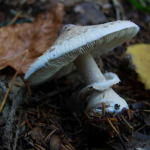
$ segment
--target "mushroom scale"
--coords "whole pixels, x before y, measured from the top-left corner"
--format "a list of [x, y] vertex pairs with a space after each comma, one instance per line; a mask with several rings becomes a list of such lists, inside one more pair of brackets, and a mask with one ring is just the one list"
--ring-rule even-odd
[[51, 47], [40, 57], [31, 65], [29, 69], [25, 75], [24, 79], [26, 79], [29, 85], [35, 85], [40, 84], [48, 80], [52, 80], [53, 78], [57, 78], [62, 76], [72, 71], [73, 66], [72, 62], [80, 55], [86, 54], [91, 52], [94, 56], [99, 56], [107, 52], [120, 45], [126, 41], [130, 39], [136, 35], [139, 29], [139, 27], [135, 24], [129, 21], [114, 21], [116, 22], [111, 22], [103, 24], [90, 26], [81, 26], [71, 25], [65, 28], [58, 37], [57, 39]]

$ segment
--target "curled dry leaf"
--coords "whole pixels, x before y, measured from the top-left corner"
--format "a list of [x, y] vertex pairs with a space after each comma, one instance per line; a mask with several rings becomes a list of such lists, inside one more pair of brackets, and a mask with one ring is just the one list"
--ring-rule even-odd
[[55, 134], [50, 138], [50, 150], [59, 150], [61, 146], [61, 140], [59, 136]]
[[41, 144], [43, 138], [44, 139], [46, 135], [45, 134], [42, 130], [42, 128], [37, 126], [38, 127], [36, 127], [32, 130], [29, 132], [28, 131], [28, 135], [31, 135], [34, 141], [35, 139], [38, 144]]
[[33, 23], [23, 23], [8, 27], [4, 27], [0, 28], [0, 46], [1, 44], [0, 51], [0, 69], [2, 69], [8, 66], [10, 66], [17, 70], [17, 69], [20, 65], [21, 59], [22, 61], [24, 51], [27, 49], [29, 50], [28, 56], [23, 65], [19, 73], [25, 73], [34, 60], [41, 55], [52, 45], [55, 40], [62, 21], [63, 15], [63, 8], [64, 8], [62, 4], [57, 4], [51, 11], [47, 13], [43, 13], [37, 16], [34, 21]]

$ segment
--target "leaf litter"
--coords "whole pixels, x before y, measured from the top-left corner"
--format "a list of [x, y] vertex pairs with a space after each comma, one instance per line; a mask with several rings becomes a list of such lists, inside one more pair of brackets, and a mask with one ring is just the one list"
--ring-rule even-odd
[[[117, 141], [117, 136], [115, 130], [122, 134], [118, 136], [119, 142], [116, 144], [121, 143], [121, 147], [130, 144], [131, 140], [124, 133], [124, 128], [120, 128], [124, 126], [130, 130], [130, 117], [135, 116], [135, 120], [131, 122], [134, 127], [134, 129], [138, 129], [139, 123], [143, 130], [139, 132], [145, 132], [145, 128], [144, 125], [148, 119], [145, 118], [149, 112], [145, 112], [138, 106], [135, 110], [128, 114], [128, 111], [125, 111], [125, 115], [121, 116], [117, 122], [116, 118], [110, 117], [110, 119], [106, 118], [99, 119], [97, 115], [95, 116], [95, 120], [92, 120], [88, 114], [81, 112], [79, 113], [70, 107], [75, 106], [70, 104], [69, 109], [66, 103], [72, 93], [78, 93], [77, 90], [80, 90], [82, 85], [80, 80], [76, 85], [65, 77], [56, 81], [52, 81], [50, 84], [46, 83], [43, 85], [38, 86], [32, 89], [34, 94], [28, 99], [27, 97], [27, 102], [23, 102], [22, 100], [24, 97], [19, 90], [17, 97], [11, 100], [16, 104], [18, 109], [13, 106], [16, 112], [10, 116], [9, 115], [8, 123], [12, 123], [10, 120], [9, 122], [10, 117], [16, 115], [15, 122], [13, 122], [13, 129], [14, 129], [17, 121], [19, 122], [20, 128], [19, 128], [21, 136], [15, 137], [15, 141], [19, 140], [18, 141], [18, 145], [16, 144], [19, 149], [19, 143], [22, 149], [31, 149], [32, 147], [35, 149], [48, 149], [52, 141], [56, 142], [56, 146], [54, 145], [54, 149], [58, 147], [61, 149], [92, 149], [96, 147], [102, 147], [112, 149], [111, 147], [107, 147], [107, 143], [112, 143], [112, 141]], [[121, 56], [124, 51], [124, 46], [121, 46], [113, 52], [106, 56], [102, 57], [103, 64], [103, 69], [110, 71], [116, 72], [122, 80], [121, 84], [114, 87], [117, 92], [127, 99], [129, 104], [136, 104], [141, 98], [143, 103], [145, 100], [149, 99], [150, 94], [144, 90], [143, 85], [139, 82], [137, 82], [137, 77], [136, 73], [132, 70], [128, 69], [128, 61]], [[140, 38], [138, 37], [132, 40], [127, 42], [126, 45], [133, 43], [140, 42], [142, 36], [143, 38], [142, 40], [148, 41], [149, 37], [144, 37], [146, 30], [145, 29], [145, 33], [140, 33]], [[12, 130], [7, 133], [6, 144], [13, 143], [13, 137]], [[42, 138], [38, 137], [38, 142], [36, 142], [36, 131], [39, 132], [36, 128], [40, 128], [40, 132], [46, 134], [46, 138]], [[21, 119], [26, 117], [26, 119], [19, 121], [18, 113], [22, 112], [22, 108], [24, 110], [24, 114], [22, 114]], [[36, 37], [39, 37], [39, 41], [34, 44], [40, 47], [43, 44], [39, 44], [41, 35]], [[31, 56], [34, 57], [34, 52], [31, 50]], [[142, 139], [134, 139], [139, 142], [142, 142]], [[77, 94], [74, 94], [73, 98], [76, 99]], [[60, 138], [51, 138], [56, 135]], [[72, 16], [69, 18], [76, 18], [70, 14], [66, 14]], [[7, 123], [5, 129], [6, 132], [6, 127], [10, 127]], [[29, 43], [27, 49], [31, 48]], [[102, 131], [108, 129], [107, 133]], [[17, 133], [15, 129], [13, 134]], [[27, 134], [32, 132], [31, 136]], [[35, 134], [34, 138], [30, 137]], [[71, 12], [73, 5], [69, 11]], [[30, 40], [34, 39], [32, 36]], [[37, 56], [39, 53], [37, 49], [37, 51]], [[141, 121], [138, 121], [140, 117]], [[106, 143], [103, 141], [109, 141]], [[128, 143], [124, 142], [128, 140]], [[135, 17], [130, 20], [137, 18]], [[39, 34], [37, 33], [34, 37]], [[20, 102], [22, 104], [20, 107]], [[70, 23], [70, 20], [67, 21]], [[147, 109], [149, 108], [149, 104]]]

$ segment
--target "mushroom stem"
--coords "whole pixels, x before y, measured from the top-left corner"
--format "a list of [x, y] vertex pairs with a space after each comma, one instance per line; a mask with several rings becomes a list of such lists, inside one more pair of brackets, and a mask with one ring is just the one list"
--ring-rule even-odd
[[77, 69], [80, 71], [81, 75], [83, 78], [86, 84], [88, 85], [98, 82], [105, 80], [106, 80], [105, 78], [98, 67], [94, 59], [90, 53], [86, 54], [78, 56], [77, 60], [76, 58], [74, 62], [74, 63]]
[[[89, 101], [87, 107], [87, 109], [88, 113], [92, 115], [91, 110], [92, 109], [96, 112], [101, 114], [102, 108], [102, 103], [105, 103], [106, 107], [105, 110], [108, 112], [119, 112], [124, 108], [128, 109], [128, 106], [125, 100], [118, 95], [112, 88], [108, 87], [106, 87], [108, 88], [101, 91], [102, 90], [96, 90], [96, 89], [89, 94]], [[106, 79], [101, 72], [93, 58], [91, 54], [90, 53], [88, 54], [80, 55], [74, 62], [75, 65], [80, 72], [83, 78], [87, 85], [89, 85], [92, 87], [91, 85], [94, 83], [100, 84], [100, 86], [103, 86], [102, 82], [105, 81], [106, 81]], [[89, 88], [86, 89], [88, 90], [87, 93], [89, 90]]]

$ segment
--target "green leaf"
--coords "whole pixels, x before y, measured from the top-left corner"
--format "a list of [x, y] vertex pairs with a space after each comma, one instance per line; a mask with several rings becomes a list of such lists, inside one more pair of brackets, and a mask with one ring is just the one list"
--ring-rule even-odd
[[[135, 6], [134, 7], [141, 11], [147, 12], [150, 13], [150, 4], [149, 6], [150, 2], [147, 0], [143, 0], [142, 2], [139, 0], [128, 0], [131, 2], [129, 3], [133, 3], [131, 4]], [[148, 3], [148, 7], [147, 5]], [[143, 5], [144, 4], [146, 5]]]

